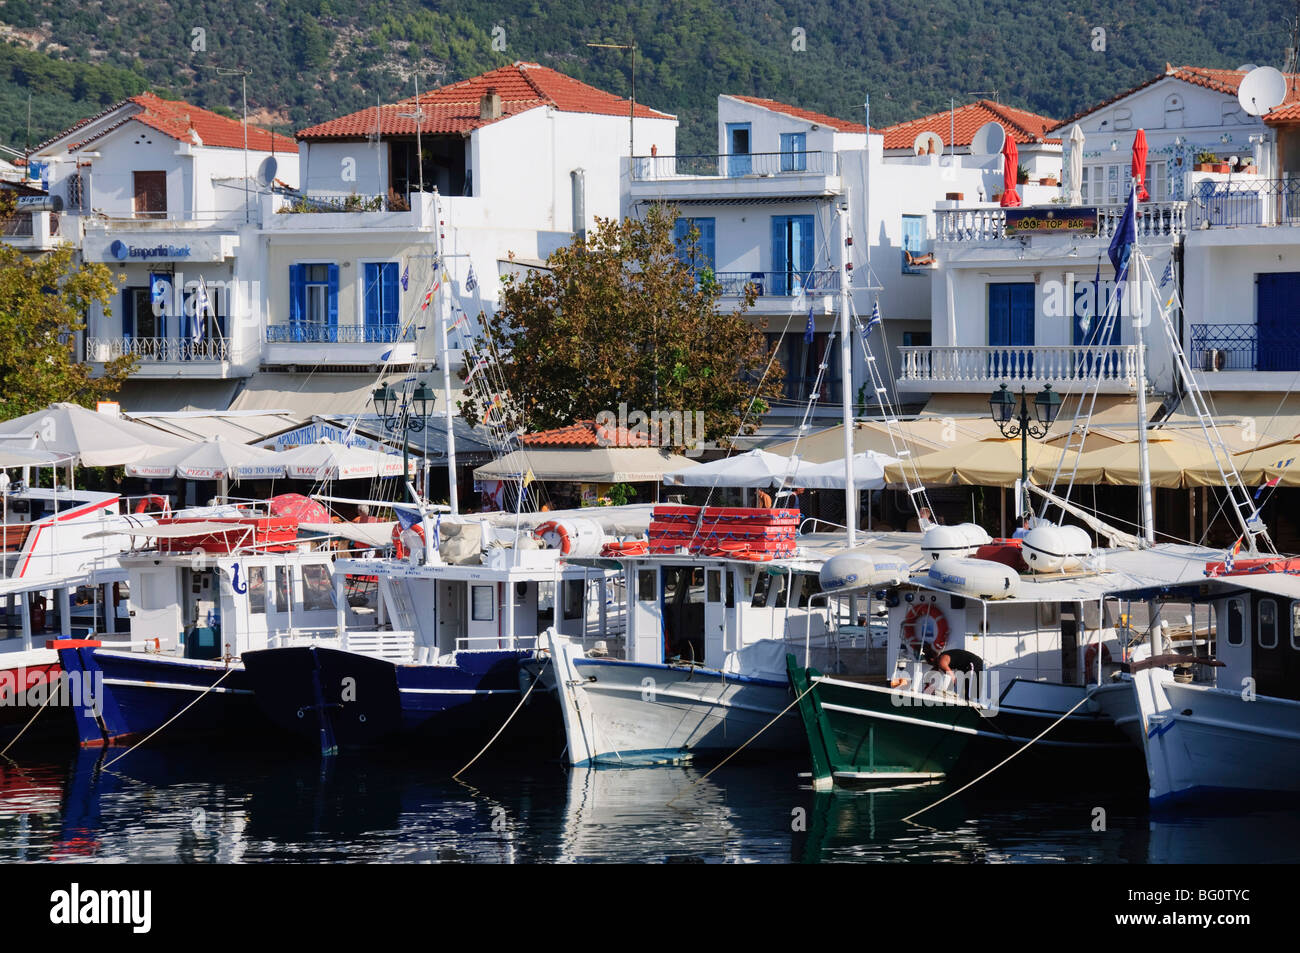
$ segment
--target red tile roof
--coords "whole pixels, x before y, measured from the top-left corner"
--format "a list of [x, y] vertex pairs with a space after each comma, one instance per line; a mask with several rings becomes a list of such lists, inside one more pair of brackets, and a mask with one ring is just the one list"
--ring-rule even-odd
[[[121, 119], [86, 139], [69, 145], [69, 151], [80, 148], [133, 120], [140, 122], [178, 141], [194, 142], [194, 134], [205, 147], [240, 149], [244, 148], [244, 127], [240, 120], [228, 118], [185, 102], [164, 100], [152, 93], [144, 93], [117, 104], [101, 113], [79, 122], [45, 144], [65, 138], [71, 133], [119, 110], [124, 111]], [[247, 141], [250, 150], [268, 152], [297, 152], [297, 143], [292, 139], [249, 124]]]
[[524, 446], [570, 448], [590, 448], [614, 446], [624, 447], [649, 446], [649, 436], [643, 432], [633, 432], [620, 428], [598, 427], [594, 420], [582, 420], [565, 427], [520, 436], [519, 440]]
[[950, 111], [944, 111], [893, 125], [879, 131], [884, 135], [884, 149], [911, 149], [917, 136], [923, 132], [933, 132], [939, 135], [946, 146], [969, 146], [977, 130], [990, 121], [1000, 122], [1007, 134], [1020, 145], [1049, 142], [1060, 143], [1059, 139], [1046, 139], [1046, 132], [1058, 124], [1055, 119], [987, 100], [979, 100]]
[[839, 132], [852, 133], [867, 133], [867, 128], [864, 124], [852, 122], [764, 98], [728, 94], [728, 98], [735, 99], [773, 111], [814, 123], [827, 126]]
[[[1077, 113], [1053, 128], [1060, 129], [1162, 80], [1170, 77], [1219, 92], [1235, 96], [1238, 92], [1241, 82], [1249, 71], [1204, 68], [1206, 67], [1180, 66], [1176, 67], [1167, 63], [1165, 71], [1128, 90], [1120, 93]], [[1300, 74], [1284, 74], [1287, 81], [1287, 94], [1282, 106], [1300, 103]], [[1277, 114], [1276, 108], [1269, 118]]]
[[[480, 119], [480, 102], [485, 94], [494, 89], [500, 97], [503, 118], [542, 106], [550, 106], [560, 111], [624, 117], [629, 113], [630, 102], [536, 63], [517, 62], [471, 78], [420, 94], [418, 105], [425, 116], [418, 126], [423, 133], [467, 133], [498, 120]], [[374, 134], [378, 125], [380, 135], [414, 135], [417, 130], [415, 96], [392, 105], [372, 107], [306, 128], [297, 133], [298, 139], [358, 138]], [[635, 115], [639, 118], [674, 119], [671, 115], [653, 110], [638, 102]]]

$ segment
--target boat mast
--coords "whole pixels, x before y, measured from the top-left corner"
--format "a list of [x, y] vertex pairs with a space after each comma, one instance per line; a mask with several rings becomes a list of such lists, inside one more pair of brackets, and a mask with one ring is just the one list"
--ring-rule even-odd
[[853, 470], [854, 436], [852, 398], [852, 350], [850, 334], [850, 319], [851, 297], [850, 287], [851, 267], [848, 258], [848, 232], [849, 204], [846, 196], [838, 205], [838, 229], [840, 298], [839, 302], [842, 397], [842, 421], [844, 437], [846, 527], [849, 547], [855, 544], [858, 505]]
[[[448, 501], [451, 515], [458, 515], [458, 495], [453, 412], [450, 363], [447, 329], [450, 312], [450, 289], [443, 280], [439, 302], [437, 322], [438, 328], [438, 359], [441, 370], [444, 399], [444, 414], [447, 428], [446, 439], [449, 490]], [[435, 281], [445, 268], [446, 253], [443, 211], [439, 191], [434, 188], [434, 209], [438, 232], [437, 256], [434, 267], [441, 270], [435, 274]]]

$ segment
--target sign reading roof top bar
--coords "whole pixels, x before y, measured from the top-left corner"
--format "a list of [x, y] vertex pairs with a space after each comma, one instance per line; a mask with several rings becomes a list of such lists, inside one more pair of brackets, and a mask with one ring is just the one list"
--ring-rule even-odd
[[1079, 232], [1096, 233], [1098, 221], [1098, 211], [1096, 207], [1084, 208], [1062, 207], [1048, 209], [1032, 208], [1009, 208], [1005, 210], [1005, 230], [1007, 235], [1022, 234], [1074, 233]]

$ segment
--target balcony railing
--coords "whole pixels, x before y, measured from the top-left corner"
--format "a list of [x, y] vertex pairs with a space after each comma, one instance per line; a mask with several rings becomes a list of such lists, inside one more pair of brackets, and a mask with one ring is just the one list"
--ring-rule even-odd
[[[982, 242], [1015, 240], [1022, 236], [1007, 236], [1005, 226], [1005, 210], [999, 207], [969, 208], [936, 210], [938, 240], [942, 242]], [[1188, 227], [1186, 202], [1145, 203], [1139, 206], [1136, 217], [1137, 239], [1185, 236]], [[1097, 227], [1092, 231], [1069, 233], [1086, 238], [1112, 238], [1123, 216], [1124, 205], [1098, 206]], [[1046, 206], [1044, 212], [1055, 211], [1056, 207]]]
[[1137, 350], [1135, 346], [1103, 347], [1061, 346], [957, 346], [953, 347], [901, 347], [900, 381], [923, 383], [941, 382], [992, 385], [1003, 382], [1091, 383], [1097, 381], [1135, 384], [1137, 376]]
[[305, 343], [314, 344], [329, 343], [354, 344], [410, 342], [414, 340], [415, 329], [412, 325], [403, 329], [395, 325], [344, 325], [335, 327], [311, 324], [291, 324], [287, 325], [271, 325], [266, 328], [266, 343]]
[[123, 337], [113, 338], [91, 337], [86, 339], [87, 360], [91, 362], [104, 362], [127, 356], [135, 357], [143, 363], [155, 363], [192, 361], [223, 362], [230, 360], [229, 342], [225, 339], [203, 339], [196, 341], [190, 339]]
[[687, 155], [635, 157], [632, 162], [632, 178], [636, 181], [655, 181], [697, 177], [772, 177], [786, 175], [833, 174], [834, 154], [825, 154], [819, 151], [755, 153], [740, 155]]
[[758, 296], [787, 296], [796, 297], [802, 294], [822, 294], [838, 292], [839, 288], [838, 270], [830, 269], [801, 272], [719, 272], [714, 276], [721, 287], [723, 296], [742, 297], [747, 286], [752, 285]]
[[1300, 224], [1300, 178], [1278, 179], [1247, 178], [1237, 181], [1207, 178], [1198, 181], [1193, 185], [1190, 213], [1192, 227], [1260, 225], [1270, 226]]
[[1270, 333], [1262, 345], [1257, 324], [1197, 324], [1191, 326], [1191, 360], [1193, 369], [1208, 371], [1300, 371], [1300, 330], [1287, 332], [1281, 330]]

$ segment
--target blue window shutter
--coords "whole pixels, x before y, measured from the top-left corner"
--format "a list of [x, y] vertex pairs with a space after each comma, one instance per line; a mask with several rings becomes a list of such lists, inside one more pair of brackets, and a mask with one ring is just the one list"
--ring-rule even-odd
[[122, 290], [122, 333], [124, 338], [129, 339], [133, 338], [135, 331], [135, 289], [127, 287]]
[[376, 263], [365, 263], [363, 270], [363, 305], [364, 309], [363, 324], [367, 332], [366, 337], [370, 341], [370, 332], [381, 323], [381, 306], [380, 265]]
[[806, 276], [803, 284], [807, 284], [806, 274], [814, 268], [814, 247], [813, 216], [798, 216], [794, 219], [799, 228], [798, 247], [799, 260], [795, 269]]
[[700, 251], [704, 260], [703, 264], [711, 270], [716, 270], [715, 260], [715, 227], [716, 221], [713, 217], [694, 220], [700, 231]]
[[290, 340], [302, 340], [306, 309], [305, 266], [298, 264], [294, 264], [289, 267], [290, 291], [290, 305], [289, 312]]
[[[389, 262], [382, 265], [381, 270], [382, 325], [387, 328], [396, 328], [399, 322], [399, 304], [400, 298], [398, 264], [393, 262]], [[384, 338], [385, 342], [394, 339], [390, 336]]]
[[1031, 284], [1011, 284], [1011, 312], [1010, 316], [1011, 344], [1019, 346], [1033, 346], [1035, 334], [1035, 286]]
[[772, 216], [772, 257], [773, 287], [771, 293], [778, 295], [786, 295], [788, 262], [787, 245], [790, 219], [786, 216]]
[[330, 341], [337, 341], [338, 312], [339, 268], [337, 264], [329, 264], [328, 269], [329, 295], [328, 302], [328, 326], [330, 330], [328, 337]]
[[1004, 346], [1010, 344], [1009, 315], [1010, 311], [1008, 286], [1004, 284], [990, 284], [988, 288], [988, 346]]
[[677, 218], [674, 223], [673, 238], [677, 258], [685, 264], [689, 264], [689, 258], [687, 252], [687, 237], [689, 232], [690, 222], [685, 218]]

